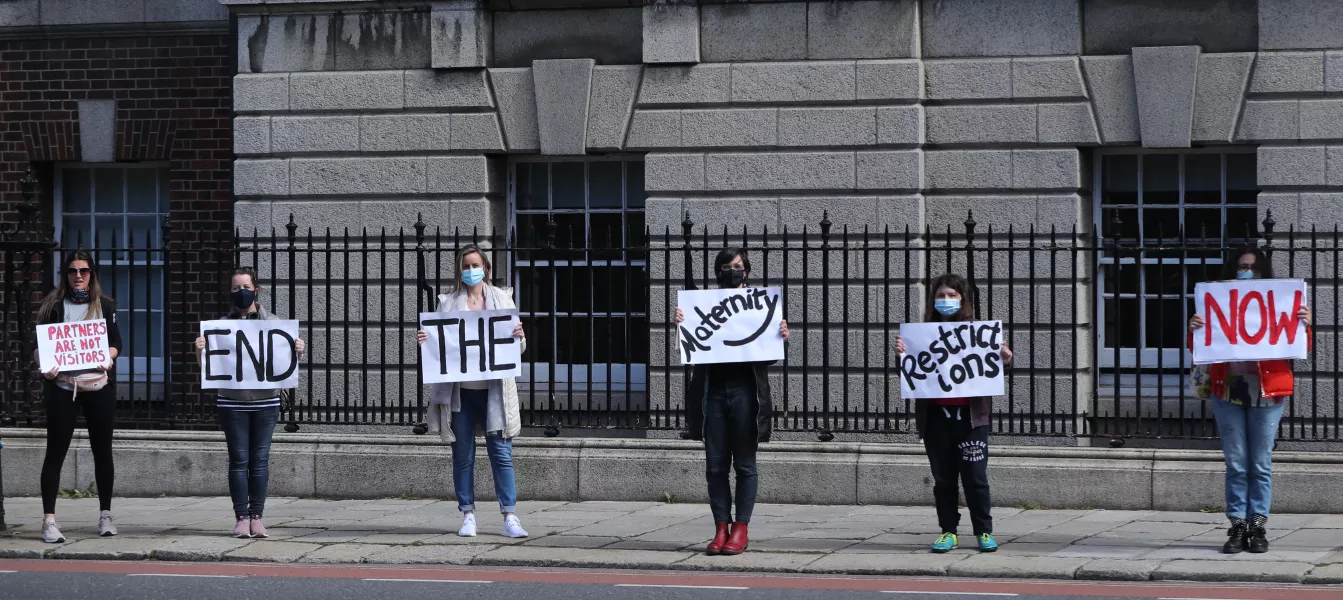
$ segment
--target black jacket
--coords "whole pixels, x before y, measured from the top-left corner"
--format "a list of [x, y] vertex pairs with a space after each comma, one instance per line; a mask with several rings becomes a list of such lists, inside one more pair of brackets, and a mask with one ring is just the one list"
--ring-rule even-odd
[[[122, 352], [122, 340], [116, 320], [116, 309], [114, 301], [105, 296], [100, 299], [102, 318], [107, 321], [108, 329], [108, 345], [110, 349], [115, 349], [119, 357]], [[55, 303], [51, 314], [44, 316], [38, 315], [38, 324], [43, 325], [64, 322], [64, 301]], [[115, 366], [108, 371], [108, 385], [115, 384]], [[44, 380], [49, 385], [55, 385], [48, 381]]]
[[[975, 428], [989, 425], [992, 411], [992, 397], [973, 397], [968, 399], [971, 424]], [[915, 399], [915, 413], [916, 431], [920, 437], [924, 437], [928, 419], [928, 411], [936, 409], [934, 399]]]
[[[704, 410], [709, 388], [709, 365], [695, 365], [692, 369], [691, 381], [686, 391], [686, 419], [691, 439], [703, 440]], [[757, 422], [758, 442], [769, 442], [772, 432], [772, 422], [773, 410], [770, 386], [768, 379], [768, 367], [772, 362], [755, 362], [751, 363], [735, 363], [744, 369], [751, 369], [754, 377], [754, 390], [759, 407], [756, 417]]]

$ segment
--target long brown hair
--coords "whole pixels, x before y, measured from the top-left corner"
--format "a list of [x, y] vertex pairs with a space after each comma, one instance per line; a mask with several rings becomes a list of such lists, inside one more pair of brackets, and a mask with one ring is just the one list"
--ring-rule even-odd
[[477, 244], [469, 244], [460, 248], [456, 255], [456, 262], [455, 267], [456, 277], [453, 290], [456, 293], [466, 288], [461, 279], [462, 262], [466, 256], [473, 253], [477, 253], [481, 258], [483, 269], [485, 273], [484, 283], [489, 284], [492, 273], [492, 264], [487, 254]]
[[[929, 284], [924, 316], [924, 322], [947, 322], [970, 321], [974, 320], [974, 302], [971, 295], [970, 284], [966, 278], [957, 274], [947, 273], [934, 278]], [[961, 297], [960, 310], [955, 314], [946, 318], [934, 309], [937, 291], [942, 287], [947, 287], [958, 292]]]
[[102, 299], [112, 300], [102, 293], [100, 282], [92, 255], [86, 250], [76, 250], [66, 254], [59, 274], [57, 286], [43, 300], [38, 310], [39, 319], [47, 319], [52, 315], [57, 305], [65, 300], [70, 291], [68, 270], [75, 261], [84, 261], [90, 266], [89, 285], [90, 304], [87, 315], [87, 319], [98, 319], [103, 318], [101, 304]]
[[1254, 272], [1258, 274], [1260, 279], [1274, 279], [1272, 264], [1264, 251], [1256, 246], [1243, 246], [1230, 254], [1224, 266], [1223, 279], [1228, 280], [1237, 279], [1240, 258], [1247, 254], [1255, 256]]

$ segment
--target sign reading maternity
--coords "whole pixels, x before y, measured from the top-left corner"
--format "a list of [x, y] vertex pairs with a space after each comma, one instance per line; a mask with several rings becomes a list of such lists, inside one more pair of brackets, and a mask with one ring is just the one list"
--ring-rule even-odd
[[904, 341], [907, 352], [900, 359], [902, 397], [907, 398], [965, 398], [1004, 395], [1004, 370], [1000, 353], [1002, 348], [1003, 334], [1001, 321], [978, 322], [907, 323], [900, 326], [900, 335]]
[[1204, 318], [1205, 327], [1194, 331], [1192, 351], [1195, 365], [1237, 361], [1256, 361], [1276, 359], [1305, 359], [1307, 354], [1306, 326], [1296, 317], [1306, 300], [1306, 283], [1300, 279], [1271, 279], [1200, 283], [1195, 285], [1195, 311]]
[[38, 325], [36, 331], [38, 345], [40, 369], [44, 374], [55, 368], [62, 372], [91, 369], [108, 364], [110, 353], [107, 337], [107, 320], [96, 320]]
[[678, 328], [681, 364], [691, 364], [775, 361], [784, 359], [784, 341], [780, 333], [782, 319], [781, 288], [735, 288], [697, 291], [678, 291], [677, 306], [683, 311], [685, 318]]
[[428, 339], [422, 346], [422, 382], [427, 384], [447, 382], [475, 381], [521, 377], [521, 344], [511, 335], [519, 320], [519, 312], [515, 309], [500, 310], [420, 313], [420, 327], [427, 335]]
[[206, 346], [203, 356], [202, 389], [284, 389], [297, 387], [299, 360], [295, 342], [299, 337], [299, 320], [217, 320], [201, 322], [200, 334], [205, 340]]

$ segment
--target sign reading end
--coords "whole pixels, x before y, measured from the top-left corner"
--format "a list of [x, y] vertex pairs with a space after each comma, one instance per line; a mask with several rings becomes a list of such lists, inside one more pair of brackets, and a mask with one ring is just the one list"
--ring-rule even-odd
[[298, 387], [298, 356], [295, 342], [299, 337], [299, 322], [295, 320], [219, 320], [202, 322], [200, 335], [207, 341], [203, 356], [202, 389], [285, 389]]

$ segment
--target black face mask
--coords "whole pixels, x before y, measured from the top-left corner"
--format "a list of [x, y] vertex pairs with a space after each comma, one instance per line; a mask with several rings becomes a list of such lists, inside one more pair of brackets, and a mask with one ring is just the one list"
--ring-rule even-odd
[[727, 289], [740, 287], [745, 282], [745, 271], [741, 269], [727, 269], [719, 272], [718, 277], [718, 282], [721, 288]]
[[248, 309], [255, 303], [257, 294], [254, 290], [240, 289], [231, 293], [231, 298], [233, 306], [239, 311], [243, 311]]

